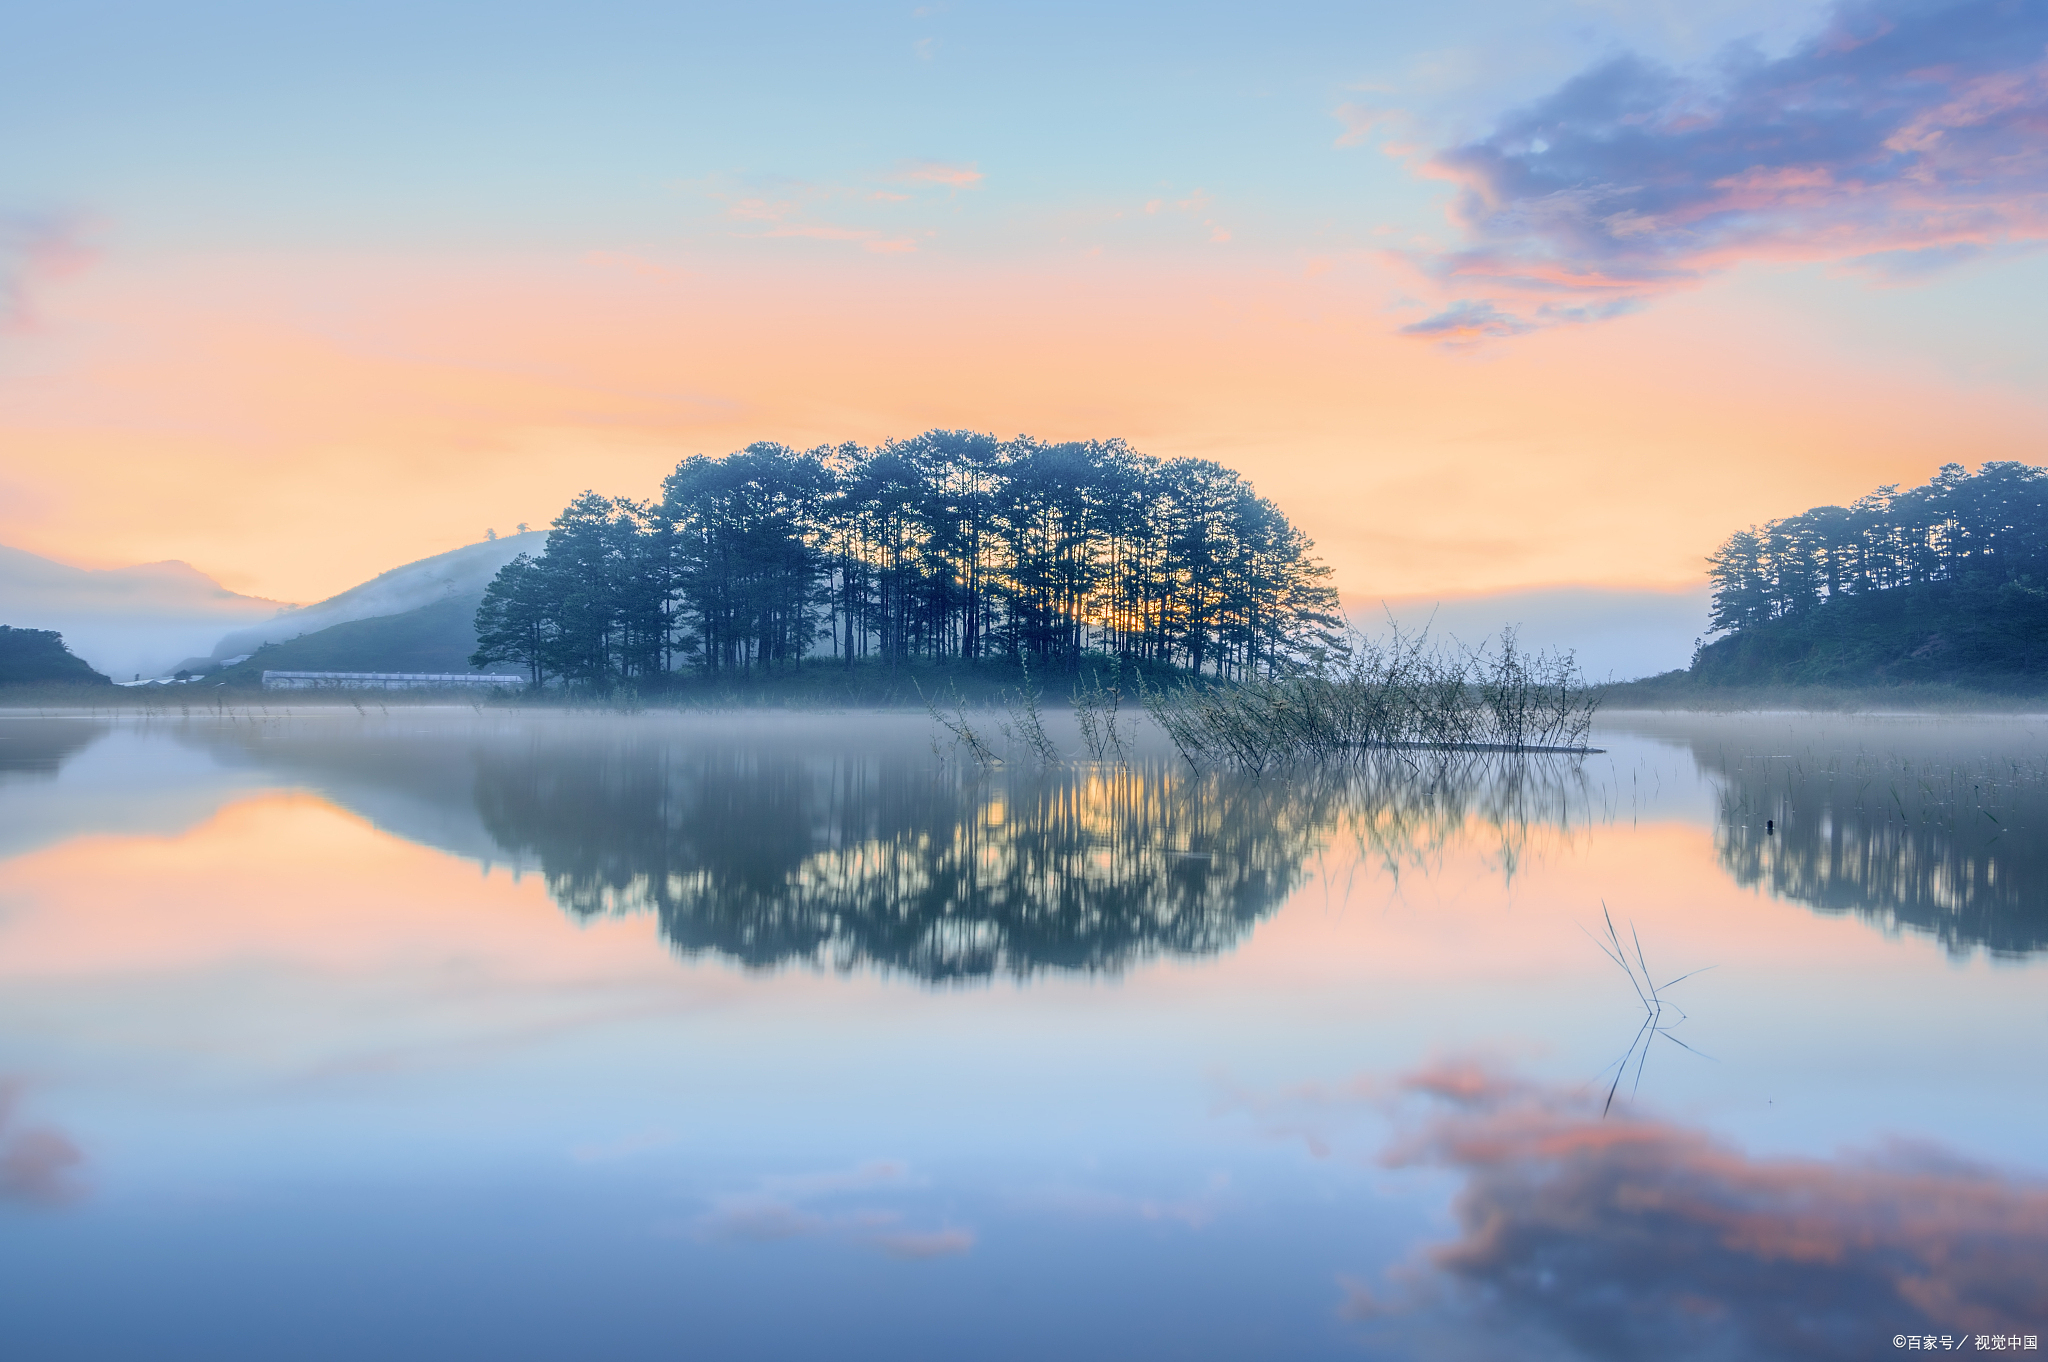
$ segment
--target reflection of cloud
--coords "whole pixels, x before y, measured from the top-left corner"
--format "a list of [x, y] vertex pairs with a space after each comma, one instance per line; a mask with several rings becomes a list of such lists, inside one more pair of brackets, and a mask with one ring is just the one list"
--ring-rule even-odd
[[1096, 1189], [1055, 1186], [1032, 1193], [1025, 1200], [1031, 1205], [1078, 1218], [1174, 1223], [1193, 1231], [1205, 1228], [1219, 1212], [1229, 1185], [1228, 1174], [1213, 1174], [1204, 1192], [1193, 1196], [1170, 1198], [1138, 1197]]
[[0, 1202], [45, 1207], [64, 1205], [80, 1199], [87, 1189], [71, 1174], [83, 1161], [83, 1154], [72, 1140], [54, 1128], [18, 1125], [13, 1118], [19, 1089], [12, 1083], [0, 1082]]
[[820, 1233], [829, 1227], [829, 1222], [819, 1216], [804, 1212], [790, 1202], [766, 1198], [744, 1197], [722, 1201], [702, 1218], [700, 1225], [706, 1237], [754, 1242], [771, 1242]]
[[971, 1250], [976, 1238], [969, 1230], [943, 1229], [924, 1233], [909, 1232], [878, 1235], [871, 1241], [890, 1256], [901, 1259], [918, 1260], [964, 1254]]
[[769, 1243], [807, 1237], [831, 1237], [869, 1246], [897, 1259], [919, 1260], [967, 1253], [976, 1241], [972, 1231], [945, 1225], [925, 1230], [902, 1228], [903, 1214], [897, 1210], [869, 1206], [829, 1212], [807, 1207], [806, 1202], [873, 1190], [878, 1187], [911, 1185], [908, 1168], [899, 1162], [878, 1160], [847, 1170], [763, 1177], [756, 1191], [713, 1198], [712, 1208], [697, 1220], [693, 1229], [700, 1238], [738, 1242]]
[[910, 1177], [907, 1165], [897, 1160], [872, 1160], [851, 1169], [789, 1175], [774, 1175], [762, 1179], [763, 1187], [793, 1197], [821, 1196], [866, 1189], [882, 1185], [903, 1183]]
[[584, 1143], [570, 1148], [570, 1158], [580, 1163], [609, 1162], [671, 1144], [675, 1138], [670, 1132], [662, 1130], [648, 1130], [628, 1134], [612, 1141]]
[[[1455, 212], [1469, 239], [1466, 248], [1417, 259], [1472, 315], [1501, 314], [1528, 328], [1601, 319], [1747, 259], [1826, 260], [1883, 275], [1909, 275], [1978, 256], [2037, 245], [2048, 232], [2048, 7], [1991, 0], [1869, 0], [1840, 6], [1825, 29], [1780, 59], [1737, 48], [1724, 56], [1713, 78], [1694, 80], [1629, 55], [1606, 61], [1503, 120], [1490, 136], [1436, 155], [1429, 171], [1461, 184]], [[1374, 113], [1345, 106], [1346, 140], [1369, 131]], [[1439, 318], [1408, 329], [1412, 335], [1437, 336]], [[1480, 335], [1515, 334], [1503, 324]]]
[[1878, 1329], [2004, 1331], [2048, 1316], [2048, 1189], [1917, 1146], [1893, 1145], [1870, 1157], [1758, 1160], [1698, 1130], [1630, 1115], [1601, 1119], [1595, 1104], [1467, 1066], [1416, 1074], [1405, 1086], [1440, 1103], [1434, 1116], [1387, 1154], [1388, 1164], [1450, 1168], [1466, 1178], [1455, 1207], [1461, 1234], [1398, 1275], [1387, 1295], [1348, 1282], [1345, 1313], [1353, 1318], [1423, 1323], [1446, 1311], [1546, 1343], [1528, 1356], [1563, 1349], [1584, 1357], [1868, 1356]]

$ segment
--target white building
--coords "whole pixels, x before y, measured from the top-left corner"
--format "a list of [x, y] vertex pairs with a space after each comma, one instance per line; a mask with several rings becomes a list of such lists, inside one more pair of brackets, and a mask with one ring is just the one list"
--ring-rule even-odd
[[263, 688], [275, 690], [351, 689], [386, 690], [440, 689], [485, 690], [523, 688], [526, 679], [516, 675], [422, 674], [264, 670], [262, 677]]

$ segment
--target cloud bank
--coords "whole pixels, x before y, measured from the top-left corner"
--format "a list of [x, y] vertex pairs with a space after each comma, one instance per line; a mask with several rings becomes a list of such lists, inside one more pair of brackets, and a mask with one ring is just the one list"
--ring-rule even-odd
[[1886, 277], [1913, 276], [1977, 257], [2035, 247], [2048, 237], [2048, 6], [2025, 0], [1879, 0], [1839, 6], [1824, 29], [1776, 60], [1745, 47], [1730, 49], [1706, 75], [1688, 76], [1629, 54], [1591, 68], [1503, 122], [1486, 138], [1437, 154], [1425, 171], [1460, 183], [1452, 212], [1466, 239], [1464, 248], [1409, 257], [1453, 297], [1449, 307], [1404, 329], [1409, 335], [1468, 344], [1548, 326], [1613, 317], [1746, 260], [1827, 261]]

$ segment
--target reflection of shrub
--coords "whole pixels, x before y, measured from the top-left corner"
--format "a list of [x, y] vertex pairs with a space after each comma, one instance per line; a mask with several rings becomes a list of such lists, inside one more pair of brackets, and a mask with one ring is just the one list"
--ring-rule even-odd
[[730, 749], [567, 745], [483, 758], [475, 797], [488, 830], [508, 853], [537, 856], [554, 900], [577, 917], [652, 912], [665, 938], [683, 954], [713, 953], [755, 967], [881, 968], [928, 980], [971, 980], [1052, 970], [1114, 973], [1155, 957], [1227, 951], [1300, 885], [1312, 858], [1334, 838], [1385, 864], [1409, 864], [1476, 834], [1511, 874], [1533, 823], [1568, 823], [1585, 806], [1575, 764], [1501, 756], [1364, 760], [1277, 780], [1160, 762], [991, 773], [966, 765]]

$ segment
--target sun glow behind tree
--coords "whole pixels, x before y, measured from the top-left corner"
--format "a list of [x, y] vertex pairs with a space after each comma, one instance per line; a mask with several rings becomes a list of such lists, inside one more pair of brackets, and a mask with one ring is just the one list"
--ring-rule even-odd
[[1094, 651], [1230, 678], [1264, 674], [1334, 644], [1342, 622], [1328, 570], [1311, 555], [1312, 543], [1236, 472], [1205, 460], [1148, 458], [1119, 441], [1053, 443], [936, 431], [869, 449], [852, 444], [801, 451], [763, 442], [721, 459], [693, 457], [676, 466], [656, 503], [582, 493], [554, 522], [545, 556], [514, 560], [490, 586], [478, 614], [476, 665], [521, 664], [537, 686], [551, 677], [586, 685], [657, 682], [683, 671], [730, 676], [818, 661], [1017, 658], [1057, 670]]

